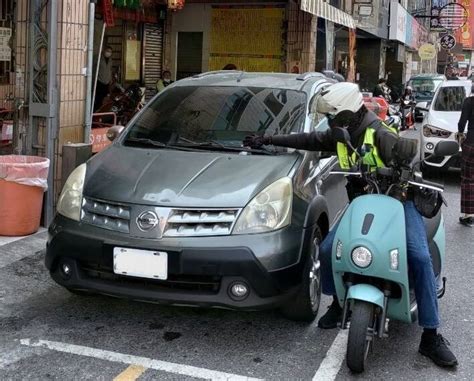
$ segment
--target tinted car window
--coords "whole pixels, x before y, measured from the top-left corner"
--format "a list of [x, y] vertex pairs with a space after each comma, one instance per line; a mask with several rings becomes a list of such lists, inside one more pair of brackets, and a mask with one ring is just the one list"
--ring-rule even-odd
[[128, 132], [127, 138], [150, 139], [167, 144], [177, 142], [180, 138], [198, 142], [213, 140], [222, 143], [239, 146], [246, 135], [253, 134], [288, 134], [292, 132], [299, 132], [303, 130], [305, 114], [306, 98], [306, 93], [290, 90], [252, 87], [205, 87], [189, 86], [170, 88], [150, 104], [137, 119]]
[[461, 111], [463, 102], [466, 97], [466, 95], [464, 87], [442, 87], [437, 96], [433, 109], [436, 111]]

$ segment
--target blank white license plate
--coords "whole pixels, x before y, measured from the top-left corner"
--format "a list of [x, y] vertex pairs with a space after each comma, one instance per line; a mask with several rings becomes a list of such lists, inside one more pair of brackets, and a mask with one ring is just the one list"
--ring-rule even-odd
[[133, 249], [116, 247], [113, 252], [114, 272], [116, 274], [136, 277], [166, 280], [168, 273], [168, 254], [164, 252]]

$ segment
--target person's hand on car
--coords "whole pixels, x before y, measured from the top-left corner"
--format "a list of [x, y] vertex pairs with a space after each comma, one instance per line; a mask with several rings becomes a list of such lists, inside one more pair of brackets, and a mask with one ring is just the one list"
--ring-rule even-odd
[[269, 136], [249, 135], [244, 138], [243, 142], [243, 146], [245, 147], [249, 147], [253, 149], [258, 149], [265, 145], [271, 144], [271, 136]]

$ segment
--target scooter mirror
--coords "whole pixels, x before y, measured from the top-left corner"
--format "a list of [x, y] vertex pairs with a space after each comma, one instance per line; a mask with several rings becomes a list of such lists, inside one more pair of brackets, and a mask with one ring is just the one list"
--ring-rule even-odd
[[119, 125], [115, 125], [108, 129], [106, 134], [107, 138], [111, 141], [113, 141], [121, 134], [124, 129], [124, 126]]
[[333, 139], [340, 143], [344, 143], [345, 144], [350, 143], [351, 140], [350, 135], [347, 129], [339, 127], [335, 127], [331, 129], [332, 133]]
[[459, 151], [459, 145], [457, 142], [453, 141], [440, 141], [435, 147], [434, 152], [434, 156], [441, 157], [454, 155], [458, 153]]

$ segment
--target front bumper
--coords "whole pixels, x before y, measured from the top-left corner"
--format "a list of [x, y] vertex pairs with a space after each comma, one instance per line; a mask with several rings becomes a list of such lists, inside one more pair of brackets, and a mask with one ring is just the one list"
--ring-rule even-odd
[[460, 168], [461, 158], [461, 147], [459, 150], [459, 154], [443, 157], [435, 157], [427, 158], [434, 153], [434, 148], [439, 142], [449, 140], [455, 140], [453, 139], [443, 139], [432, 137], [427, 137], [423, 136], [423, 131], [421, 131], [421, 142], [420, 140], [422, 154], [421, 159], [424, 160], [424, 164], [434, 169], [437, 168], [441, 170], [446, 170], [450, 168]]
[[[220, 307], [252, 310], [276, 307], [295, 295], [302, 280], [303, 258], [301, 254], [304, 249], [301, 244], [305, 230], [290, 227], [268, 234], [241, 236], [209, 237], [154, 240], [134, 238], [73, 221], [58, 215], [49, 230], [45, 263], [53, 279], [59, 284], [69, 289], [93, 291], [98, 293], [137, 300], [155, 302], [163, 304]], [[113, 272], [113, 247], [122, 247], [164, 251], [168, 253], [168, 280], [164, 281], [129, 277], [118, 275]], [[249, 286], [250, 292], [246, 298], [238, 300], [230, 295], [229, 289], [234, 282], [243, 282]], [[72, 270], [67, 277], [60, 268], [65, 264]]]

